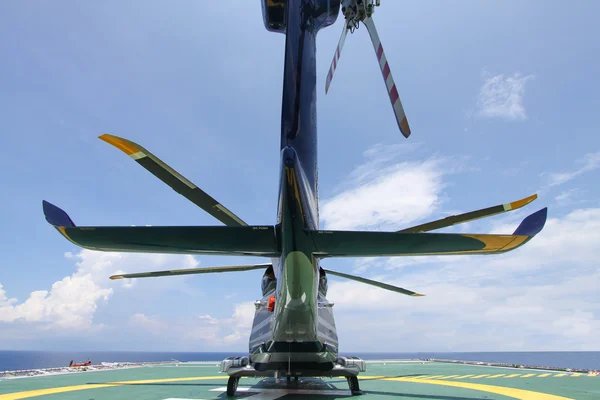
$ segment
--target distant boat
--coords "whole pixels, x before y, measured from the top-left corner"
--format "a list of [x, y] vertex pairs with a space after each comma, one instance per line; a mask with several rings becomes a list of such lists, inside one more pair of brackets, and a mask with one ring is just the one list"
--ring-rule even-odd
[[72, 359], [69, 364], [69, 367], [79, 367], [90, 366], [91, 364], [91, 360], [87, 360], [86, 362], [74, 363]]

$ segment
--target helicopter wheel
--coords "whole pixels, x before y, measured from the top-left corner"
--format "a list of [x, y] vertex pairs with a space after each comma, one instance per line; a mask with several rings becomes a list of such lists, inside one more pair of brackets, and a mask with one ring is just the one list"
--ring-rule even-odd
[[360, 390], [358, 378], [355, 376], [350, 376], [352, 377], [347, 377], [348, 385], [349, 383], [349, 388], [353, 396], [356, 395], [361, 395], [362, 391]]
[[234, 396], [237, 389], [238, 383], [240, 378], [238, 377], [230, 376], [228, 380], [227, 387], [227, 396], [231, 397]]

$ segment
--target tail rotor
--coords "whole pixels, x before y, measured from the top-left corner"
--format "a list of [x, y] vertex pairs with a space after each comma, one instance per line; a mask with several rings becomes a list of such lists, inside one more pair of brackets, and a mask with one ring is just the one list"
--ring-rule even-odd
[[383, 78], [399, 129], [403, 135], [408, 138], [411, 132], [405, 112], [399, 97], [398, 91], [394, 80], [377, 31], [372, 16], [375, 8], [380, 5], [380, 0], [342, 0], [342, 12], [345, 18], [344, 27], [328, 73], [325, 89], [327, 93], [335, 72], [348, 31], [352, 33], [363, 23], [367, 30], [371, 39], [377, 58]]

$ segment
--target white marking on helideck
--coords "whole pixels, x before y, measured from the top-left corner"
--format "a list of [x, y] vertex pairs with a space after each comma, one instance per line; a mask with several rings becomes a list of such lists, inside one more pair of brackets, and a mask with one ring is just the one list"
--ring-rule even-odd
[[[247, 397], [256, 400], [273, 400], [291, 394], [326, 396], [353, 396], [349, 390], [318, 390], [296, 389], [271, 389], [247, 387], [238, 387], [236, 392], [251, 393], [256, 393], [255, 395]], [[211, 389], [212, 392], [225, 392], [227, 387], [221, 387], [219, 388]]]
[[185, 398], [168, 398], [163, 400], [202, 400], [204, 399], [199, 399], [195, 398], [197, 399]]

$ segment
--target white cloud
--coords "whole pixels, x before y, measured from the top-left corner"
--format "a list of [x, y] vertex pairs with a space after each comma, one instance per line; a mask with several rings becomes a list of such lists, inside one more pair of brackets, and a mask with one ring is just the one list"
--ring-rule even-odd
[[560, 205], [568, 205], [573, 203], [573, 199], [576, 194], [577, 194], [578, 190], [579, 189], [569, 189], [571, 190], [564, 191], [562, 192], [558, 195], [554, 197], [554, 200]]
[[564, 172], [560, 173], [555, 173], [549, 174], [549, 181], [548, 186], [555, 186], [560, 185], [572, 180], [578, 176], [583, 174], [594, 170], [600, 168], [600, 151], [586, 154], [583, 158], [576, 161], [579, 167], [571, 171]]
[[[161, 337], [168, 341], [178, 341], [185, 340], [187, 344], [220, 345], [230, 345], [241, 344], [248, 341], [255, 310], [253, 302], [244, 302], [236, 305], [232, 317], [219, 319], [207, 314], [201, 315], [194, 318], [166, 318], [158, 316], [149, 317], [143, 314], [135, 314], [130, 319], [129, 324], [136, 329], [145, 331], [155, 336]], [[177, 346], [174, 342], [172, 346]]]
[[523, 120], [527, 118], [526, 110], [523, 104], [523, 98], [525, 94], [525, 86], [526, 82], [534, 77], [534, 75], [522, 76], [517, 73], [511, 76], [506, 77], [502, 74], [490, 77], [488, 73], [484, 71], [484, 75], [485, 81], [480, 90], [479, 97], [477, 103], [477, 111], [480, 116], [487, 117], [498, 117], [513, 120]]
[[42, 321], [47, 323], [47, 327], [74, 329], [80, 329], [89, 327], [99, 302], [108, 300], [114, 289], [100, 287], [90, 279], [90, 275], [74, 275], [54, 283], [49, 291], [43, 290], [32, 292], [27, 300], [20, 304], [9, 304], [0, 306], [0, 322], [13, 322], [17, 320], [23, 320], [27, 322], [37, 322]]
[[[107, 302], [118, 286], [118, 282], [111, 282], [107, 277], [125, 269], [130, 272], [172, 268], [189, 268], [194, 267], [199, 263], [190, 255], [183, 256], [144, 254], [97, 252], [87, 250], [83, 250], [77, 254], [65, 253], [65, 257], [69, 259], [78, 259], [76, 264], [77, 270], [72, 275], [54, 283], [49, 290], [32, 291], [28, 299], [21, 303], [14, 299], [8, 299], [4, 289], [0, 283], [0, 322], [14, 322], [39, 323], [35, 325], [45, 329], [85, 330], [93, 327], [93, 317], [100, 303]], [[132, 285], [126, 282], [125, 286]]]
[[[598, 347], [593, 333], [600, 329], [600, 268], [597, 263], [597, 245], [600, 241], [600, 208], [575, 210], [564, 217], [550, 219], [542, 233], [518, 250], [504, 255], [463, 257], [429, 258], [428, 262], [408, 267], [409, 258], [380, 259], [372, 266], [370, 275], [387, 274], [386, 282], [427, 294], [422, 298], [412, 298], [353, 282], [342, 281], [330, 282], [329, 298], [335, 302], [337, 324], [341, 334], [350, 334], [355, 344], [362, 335], [372, 334], [370, 343], [403, 343], [393, 349], [400, 351], [548, 350], [591, 350]], [[385, 271], [380, 267], [397, 262], [403, 267], [394, 271]], [[359, 350], [386, 351], [386, 346], [372, 345]], [[365, 318], [370, 324], [356, 324]]]
[[2, 284], [0, 284], [0, 307], [8, 306], [12, 304], [18, 300], [15, 299], [10, 299], [6, 296], [6, 292], [5, 291]]
[[365, 156], [373, 158], [354, 170], [345, 190], [331, 198], [323, 201], [321, 208], [321, 217], [327, 229], [351, 230], [356, 229], [399, 229], [406, 224], [431, 215], [441, 203], [441, 193], [444, 186], [442, 178], [448, 171], [444, 161], [439, 159], [432, 159], [422, 162], [403, 162], [389, 165], [397, 151], [378, 151], [376, 147], [365, 152]]
[[255, 308], [253, 302], [244, 302], [236, 305], [234, 315], [224, 323], [233, 331], [224, 337], [224, 342], [229, 343], [235, 343], [248, 340], [251, 330], [252, 323], [254, 318]]
[[161, 334], [166, 334], [169, 330], [169, 325], [161, 321], [156, 317], [149, 317], [141, 313], [136, 313], [129, 319], [129, 324], [135, 328], [142, 328], [156, 335]]
[[198, 316], [199, 319], [209, 324], [214, 325], [219, 323], [219, 320], [215, 318], [208, 314], [204, 314], [206, 315], [202, 315]]

